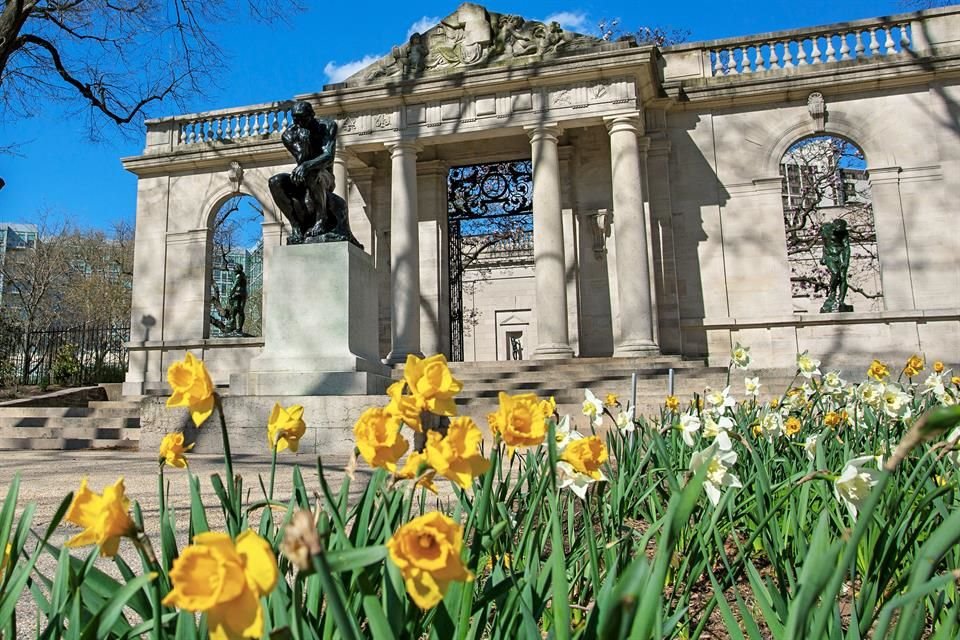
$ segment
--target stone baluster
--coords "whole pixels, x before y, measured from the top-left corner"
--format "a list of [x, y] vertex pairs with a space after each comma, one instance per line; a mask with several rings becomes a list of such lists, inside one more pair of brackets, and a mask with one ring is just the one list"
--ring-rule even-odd
[[851, 51], [848, 41], [848, 33], [840, 33], [841, 40], [840, 55], [840, 61], [846, 61], [851, 59], [850, 51]]
[[538, 344], [533, 353], [533, 358], [569, 358], [574, 355], [569, 343], [568, 311], [564, 257], [563, 224], [561, 205], [561, 182], [558, 141], [561, 131], [557, 126], [541, 125], [529, 130], [532, 157], [533, 181], [534, 272], [536, 285], [536, 311]]
[[900, 39], [899, 39], [902, 50], [907, 50], [911, 48], [911, 44], [910, 35], [908, 31], [908, 23], [903, 24], [899, 25]]
[[880, 49], [880, 45], [877, 37], [876, 28], [874, 27], [869, 30], [870, 34], [870, 43], [869, 48], [871, 57], [877, 56]]
[[791, 42], [790, 40], [786, 40], [783, 42], [784, 52], [783, 61], [784, 63], [783, 68], [792, 68], [795, 66], [793, 60], [792, 53], [790, 48]]
[[269, 111], [269, 122], [270, 124], [268, 133], [272, 134], [276, 132], [278, 128], [277, 119], [277, 115], [276, 111]]
[[287, 111], [285, 108], [282, 113], [282, 118], [280, 124], [280, 128], [279, 130], [282, 134], [288, 127]]
[[748, 48], [749, 50], [749, 45], [743, 45], [741, 48], [741, 64], [743, 73], [752, 73], [753, 71], [750, 62], [749, 53]]
[[736, 58], [735, 57], [735, 49], [729, 48], [727, 51], [728, 58], [727, 67], [727, 75], [736, 75], [738, 74]]
[[776, 69], [779, 65], [779, 60], [776, 48], [777, 43], [773, 41], [768, 43], [769, 51], [769, 69], [772, 70]]
[[255, 112], [251, 114], [253, 121], [253, 125], [251, 131], [251, 136], [258, 136], [260, 132], [260, 112]]
[[241, 133], [241, 137], [245, 138], [249, 137], [250, 133], [250, 127], [249, 114], [246, 113], [238, 117], [241, 117], [243, 121], [243, 127]]
[[755, 47], [754, 66], [754, 71], [764, 71], [765, 69], [762, 51], [762, 43], [758, 43]]
[[216, 124], [215, 139], [218, 140], [223, 140], [223, 133], [222, 124], [223, 118], [219, 116], [216, 120]]
[[807, 55], [805, 47], [805, 39], [797, 39], [797, 67], [809, 65], [807, 61]]
[[386, 359], [387, 364], [399, 364], [405, 362], [408, 354], [420, 355], [420, 308], [419, 229], [416, 157], [419, 145], [410, 140], [401, 140], [388, 145], [392, 160], [390, 234], [390, 269], [392, 318], [391, 325], [392, 348]]
[[607, 123], [610, 139], [613, 198], [613, 218], [616, 249], [616, 269], [619, 304], [620, 339], [614, 350], [614, 356], [629, 357], [658, 351], [654, 330], [655, 322], [648, 254], [647, 226], [643, 192], [645, 181], [642, 173], [643, 153], [638, 140], [642, 125], [637, 117], [615, 117]]
[[819, 37], [815, 35], [810, 38], [811, 42], [811, 47], [810, 64], [817, 64], [821, 62], [821, 51], [819, 45]]
[[721, 60], [721, 55], [722, 51], [718, 49], [714, 51], [714, 56], [713, 75], [716, 76], [723, 75], [724, 67]]
[[833, 39], [836, 34], [828, 33], [830, 34], [826, 34], [826, 39], [825, 62], [837, 62], [836, 50], [833, 43]]
[[886, 36], [884, 46], [885, 54], [890, 55], [896, 52], [895, 49], [895, 42], [893, 38], [892, 33], [893, 25], [888, 26], [884, 29]]
[[181, 124], [179, 128], [179, 135], [178, 144], [183, 145], [187, 144], [187, 125]]
[[854, 32], [856, 43], [855, 48], [855, 52], [856, 58], [864, 57], [865, 53], [865, 48], [863, 40], [863, 33], [859, 31]]

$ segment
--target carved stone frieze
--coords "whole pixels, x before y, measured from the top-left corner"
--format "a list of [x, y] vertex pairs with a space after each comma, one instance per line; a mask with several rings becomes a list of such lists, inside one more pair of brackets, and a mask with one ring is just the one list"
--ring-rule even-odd
[[557, 21], [547, 23], [525, 19], [520, 16], [489, 12], [480, 5], [465, 3], [452, 14], [424, 33], [412, 33], [407, 43], [393, 48], [389, 54], [346, 80], [349, 84], [365, 83], [379, 80], [416, 78], [428, 73], [458, 71], [474, 67], [530, 62], [602, 45], [603, 40], [564, 30]]

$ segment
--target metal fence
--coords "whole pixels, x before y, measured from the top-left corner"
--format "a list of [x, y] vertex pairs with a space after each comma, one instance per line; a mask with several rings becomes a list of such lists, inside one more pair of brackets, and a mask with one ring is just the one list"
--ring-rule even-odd
[[129, 358], [125, 344], [130, 338], [130, 326], [98, 326], [82, 325], [70, 328], [28, 332], [15, 328], [6, 327], [0, 330], [0, 386], [10, 386], [15, 384], [40, 385], [54, 384], [72, 386], [109, 382], [122, 382]]

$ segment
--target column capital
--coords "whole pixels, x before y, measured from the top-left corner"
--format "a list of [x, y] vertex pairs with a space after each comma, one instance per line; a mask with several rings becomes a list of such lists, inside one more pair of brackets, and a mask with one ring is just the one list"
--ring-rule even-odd
[[635, 114], [628, 114], [606, 117], [604, 119], [607, 129], [610, 134], [626, 131], [630, 131], [639, 136], [644, 134], [644, 125], [642, 116], [639, 113]]
[[449, 163], [444, 160], [427, 160], [417, 163], [417, 175], [420, 176], [439, 175], [440, 174], [445, 175], [449, 169]]
[[415, 154], [423, 150], [423, 145], [416, 140], [412, 139], [396, 139], [384, 143], [385, 147], [391, 153], [391, 157], [407, 154]]
[[902, 169], [898, 166], [893, 166], [889, 167], [868, 167], [867, 171], [871, 184], [894, 183], [899, 181]]
[[558, 123], [550, 122], [524, 127], [531, 141], [534, 142], [544, 139], [551, 139], [556, 143], [563, 131], [562, 127]]

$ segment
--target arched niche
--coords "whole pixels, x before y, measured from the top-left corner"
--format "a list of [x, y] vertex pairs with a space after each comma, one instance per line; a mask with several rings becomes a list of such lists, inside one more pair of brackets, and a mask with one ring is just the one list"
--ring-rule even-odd
[[206, 284], [205, 323], [205, 334], [207, 338], [254, 337], [262, 335], [262, 318], [265, 244], [264, 227], [272, 216], [271, 211], [263, 205], [261, 200], [249, 193], [238, 191], [218, 197], [204, 218], [207, 231], [205, 280]]
[[833, 134], [815, 134], [797, 138], [783, 150], [778, 167], [782, 180], [782, 205], [793, 308], [794, 312], [809, 313], [831, 310], [824, 303], [828, 296], [831, 274], [824, 262], [824, 226], [844, 219], [849, 233], [850, 247], [850, 261], [847, 273], [848, 290], [844, 301], [856, 311], [879, 311], [883, 309], [880, 267], [872, 198], [866, 156], [861, 147], [849, 138]]

